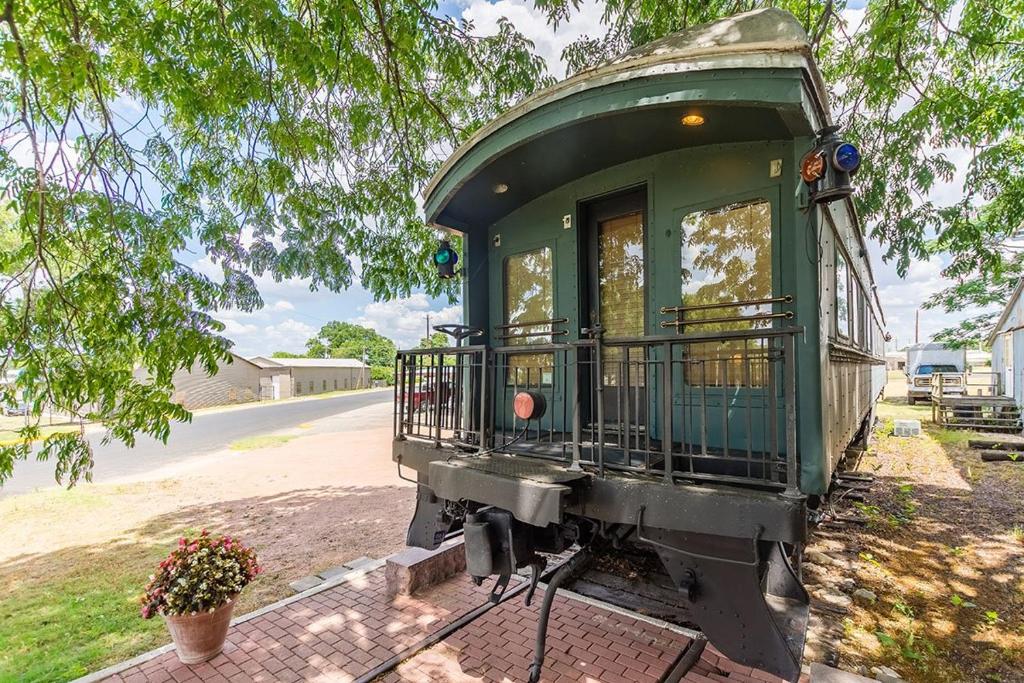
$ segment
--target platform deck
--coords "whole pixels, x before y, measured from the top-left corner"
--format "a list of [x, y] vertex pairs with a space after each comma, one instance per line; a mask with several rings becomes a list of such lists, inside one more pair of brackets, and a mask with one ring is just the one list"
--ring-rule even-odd
[[[484, 603], [491, 586], [475, 587], [464, 573], [414, 596], [387, 597], [383, 567], [344, 583], [303, 594], [234, 622], [224, 652], [207, 663], [189, 666], [179, 662], [173, 649], [166, 647], [89, 679], [129, 683], [158, 683], [192, 681], [333, 681], [351, 683], [383, 662]], [[603, 606], [575, 595], [560, 593], [554, 601], [543, 680], [550, 683], [585, 681], [590, 683], [655, 682], [670, 667], [677, 653], [691, 641], [683, 630]], [[433, 646], [423, 650], [377, 680], [432, 683], [493, 681], [515, 683], [525, 680], [531, 657], [540, 598], [527, 608], [518, 597], [497, 606]], [[778, 677], [735, 664], [709, 646], [684, 680], [693, 683], [782, 683]]]

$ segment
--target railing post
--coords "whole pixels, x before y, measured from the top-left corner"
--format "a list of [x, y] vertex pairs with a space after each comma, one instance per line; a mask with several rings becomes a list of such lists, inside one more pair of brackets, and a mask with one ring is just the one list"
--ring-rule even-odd
[[803, 498], [799, 486], [799, 469], [796, 430], [796, 379], [794, 335], [788, 334], [783, 336], [784, 394], [786, 425], [786, 448], [787, 478], [786, 487], [782, 495], [788, 498]]
[[395, 359], [394, 374], [395, 381], [394, 386], [393, 427], [393, 434], [396, 439], [403, 439], [404, 435], [401, 430], [402, 420], [400, 415], [404, 409], [404, 358], [401, 354], [397, 354]]
[[664, 474], [665, 481], [670, 484], [673, 482], [672, 475], [672, 446], [673, 442], [672, 407], [672, 343], [665, 342], [662, 346], [663, 352], [662, 413], [662, 443]]
[[[572, 400], [573, 404], [572, 425], [572, 461], [569, 469], [573, 471], [580, 471], [581, 449], [580, 445], [582, 437], [581, 418], [581, 403], [579, 377], [581, 365], [579, 359], [581, 346], [574, 346], [573, 351], [575, 361], [572, 365]], [[566, 357], [568, 364], [568, 351]]]
[[435, 354], [430, 354], [434, 360], [434, 404], [435, 446], [441, 447], [441, 408], [443, 388], [443, 355], [440, 351]]
[[486, 449], [488, 394], [488, 379], [489, 375], [488, 364], [488, 355], [486, 347], [480, 350], [480, 367], [479, 371], [480, 381], [480, 408], [478, 430], [478, 446], [482, 449]]
[[604, 442], [604, 414], [603, 391], [603, 381], [604, 377], [603, 372], [602, 345], [600, 329], [595, 336], [595, 362], [596, 366], [595, 381], [597, 427], [598, 435], [596, 447], [598, 459], [599, 473], [603, 477], [605, 473], [605, 466], [603, 454]]

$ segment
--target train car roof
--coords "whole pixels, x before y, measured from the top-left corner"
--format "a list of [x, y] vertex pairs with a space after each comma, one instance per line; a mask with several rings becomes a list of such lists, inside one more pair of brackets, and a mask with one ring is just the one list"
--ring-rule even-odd
[[[470, 158], [489, 138], [541, 109], [596, 90], [645, 79], [705, 71], [722, 70], [799, 69], [803, 71], [809, 102], [804, 102], [803, 123], [808, 134], [831, 123], [826, 89], [813, 57], [806, 33], [800, 23], [791, 13], [775, 8], [766, 8], [743, 13], [673, 33], [644, 45], [536, 92], [480, 128], [451, 154], [423, 190], [428, 222], [459, 229], [441, 216], [445, 206], [461, 188], [461, 184], [451, 188], [450, 177], [460, 170], [470, 175], [494, 158]], [[785, 121], [791, 132], [797, 122]], [[457, 167], [468, 165], [472, 167], [469, 171]], [[660, 104], [647, 101], [646, 106]]]

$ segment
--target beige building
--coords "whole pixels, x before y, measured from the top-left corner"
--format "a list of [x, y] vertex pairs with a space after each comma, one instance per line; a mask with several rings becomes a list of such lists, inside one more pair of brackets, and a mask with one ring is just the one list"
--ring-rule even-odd
[[[261, 379], [265, 371], [257, 365], [242, 357], [231, 353], [231, 362], [221, 364], [216, 375], [210, 375], [198, 364], [189, 370], [178, 370], [173, 376], [172, 381], [174, 386], [173, 401], [190, 410], [214, 406], [255, 401], [261, 399]], [[140, 369], [137, 374], [141, 379], [146, 373]]]
[[[189, 370], [178, 370], [173, 376], [173, 401], [190, 410], [215, 406], [250, 402], [275, 400], [339, 390], [369, 387], [370, 373], [368, 366], [355, 359], [278, 359], [262, 357], [248, 359], [231, 353], [231, 363], [222, 363], [216, 374], [210, 375], [198, 364]], [[142, 380], [147, 374], [140, 368], [135, 375]]]
[[285, 398], [289, 396], [300, 396], [335, 391], [369, 387], [370, 371], [368, 366], [358, 360], [352, 359], [318, 358], [271, 358], [258, 356], [250, 359], [250, 362], [260, 367], [268, 377], [274, 376], [270, 384], [271, 398]]

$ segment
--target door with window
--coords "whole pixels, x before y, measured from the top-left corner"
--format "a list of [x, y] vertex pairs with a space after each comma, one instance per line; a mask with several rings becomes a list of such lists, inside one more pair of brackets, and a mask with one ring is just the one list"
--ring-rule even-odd
[[[585, 287], [581, 288], [582, 306], [590, 328], [600, 330], [603, 343], [600, 368], [602, 417], [606, 430], [634, 431], [646, 422], [647, 407], [644, 347], [625, 343], [626, 339], [644, 336], [646, 329], [646, 257], [647, 211], [646, 189], [640, 188], [591, 202], [584, 207], [585, 233]], [[589, 416], [592, 422], [597, 420], [596, 396]]]

